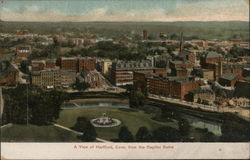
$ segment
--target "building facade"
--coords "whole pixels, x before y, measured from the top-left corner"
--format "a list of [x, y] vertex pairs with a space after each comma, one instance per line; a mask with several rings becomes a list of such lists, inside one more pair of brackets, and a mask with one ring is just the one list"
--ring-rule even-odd
[[112, 64], [111, 75], [111, 80], [113, 84], [117, 86], [132, 85], [133, 83], [133, 72], [153, 72], [153, 67], [151, 61], [140, 61], [142, 62], [132, 61], [128, 62], [118, 61], [119, 62], [115, 62]]
[[183, 100], [186, 99], [187, 99], [188, 93], [191, 91], [197, 90], [201, 87], [199, 85], [196, 81], [190, 80], [188, 79], [190, 78], [171, 77], [164, 78], [158, 77], [154, 77], [152, 78], [148, 78], [147, 82], [148, 92], [148, 93], [161, 96], [167, 97], [171, 97]]
[[73, 71], [54, 70], [53, 70], [42, 70], [44, 71], [37, 72], [33, 72], [31, 76], [32, 84], [40, 87], [45, 89], [62, 88], [67, 88], [74, 84], [76, 80], [76, 73]]

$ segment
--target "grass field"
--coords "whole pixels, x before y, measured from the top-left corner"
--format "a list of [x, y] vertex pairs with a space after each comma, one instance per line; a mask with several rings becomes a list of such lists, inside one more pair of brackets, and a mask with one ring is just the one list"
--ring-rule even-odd
[[129, 109], [107, 108], [76, 108], [72, 109], [65, 109], [61, 111], [59, 118], [57, 121], [58, 124], [71, 128], [76, 122], [77, 117], [83, 116], [89, 119], [100, 117], [104, 111], [107, 115], [107, 116], [118, 119], [123, 123], [119, 126], [110, 128], [96, 128], [97, 133], [99, 138], [102, 138], [108, 140], [112, 139], [116, 139], [118, 135], [120, 127], [126, 125], [132, 133], [134, 135], [135, 135], [138, 129], [143, 126], [147, 127], [150, 131], [162, 126], [166, 126], [177, 127], [177, 124], [174, 122], [169, 122], [165, 123], [152, 120], [150, 114], [146, 114], [142, 111], [137, 111]]
[[48, 126], [41, 126], [31, 125], [25, 126], [27, 125], [18, 125], [14, 124], [13, 126], [1, 128], [1, 141], [4, 142], [76, 142], [80, 141], [77, 137], [77, 135], [69, 131], [50, 125]]

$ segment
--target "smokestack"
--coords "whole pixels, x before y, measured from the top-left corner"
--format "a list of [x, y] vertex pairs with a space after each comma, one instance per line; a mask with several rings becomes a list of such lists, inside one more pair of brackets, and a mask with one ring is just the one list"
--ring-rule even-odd
[[148, 34], [146, 30], [143, 30], [143, 40], [148, 40]]
[[183, 32], [181, 32], [180, 41], [180, 50], [178, 51], [182, 52], [184, 48], [183, 34]]

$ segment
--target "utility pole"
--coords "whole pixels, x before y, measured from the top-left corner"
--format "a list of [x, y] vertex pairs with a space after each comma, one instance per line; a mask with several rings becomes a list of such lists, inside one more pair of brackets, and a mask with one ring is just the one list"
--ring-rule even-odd
[[29, 119], [28, 114], [29, 110], [28, 99], [28, 84], [26, 85], [27, 87], [26, 91], [27, 89], [27, 103], [26, 101], [27, 105], [26, 108], [27, 106], [26, 111], [26, 124], [28, 127]]

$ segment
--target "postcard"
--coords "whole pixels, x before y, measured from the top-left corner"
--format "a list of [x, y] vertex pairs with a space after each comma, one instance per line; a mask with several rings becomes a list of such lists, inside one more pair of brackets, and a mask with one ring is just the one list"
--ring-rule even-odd
[[0, 0], [0, 107], [1, 159], [250, 159], [250, 50], [249, 27], [249, 0]]

